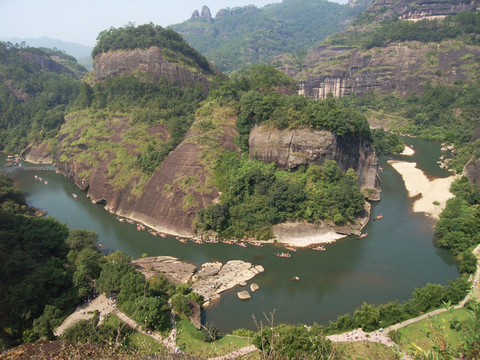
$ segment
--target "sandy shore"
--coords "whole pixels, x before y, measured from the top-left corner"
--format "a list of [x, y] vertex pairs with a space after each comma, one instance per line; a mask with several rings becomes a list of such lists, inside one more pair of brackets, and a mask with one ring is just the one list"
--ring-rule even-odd
[[415, 154], [414, 150], [412, 148], [405, 145], [405, 147], [402, 153], [400, 153], [400, 155], [411, 156]]
[[294, 237], [296, 236], [281, 238], [277, 238], [277, 241], [284, 244], [295, 247], [308, 247], [312, 245], [321, 244], [326, 244], [334, 242], [339, 239], [346, 237], [346, 235], [339, 234], [333, 231], [327, 232], [319, 234], [304, 236], [300, 236]]
[[[436, 219], [438, 219], [439, 215], [445, 207], [447, 200], [453, 197], [453, 194], [449, 191], [451, 183], [457, 178], [454, 175], [447, 178], [440, 178], [432, 180], [429, 180], [422, 170], [416, 168], [417, 164], [414, 162], [396, 161], [390, 160], [388, 162], [402, 177], [409, 196], [414, 197], [421, 195], [419, 199], [414, 202], [413, 207], [413, 212], [424, 212]], [[438, 201], [439, 205], [433, 203]]]

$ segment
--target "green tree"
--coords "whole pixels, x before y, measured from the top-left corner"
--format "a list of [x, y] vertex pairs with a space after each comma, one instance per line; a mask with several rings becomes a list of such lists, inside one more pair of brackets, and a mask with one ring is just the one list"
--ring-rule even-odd
[[36, 335], [40, 338], [44, 338], [47, 340], [53, 340], [54, 338], [53, 330], [61, 323], [60, 319], [62, 315], [62, 311], [56, 307], [51, 305], [46, 305], [42, 314], [42, 315], [33, 321], [33, 330]]

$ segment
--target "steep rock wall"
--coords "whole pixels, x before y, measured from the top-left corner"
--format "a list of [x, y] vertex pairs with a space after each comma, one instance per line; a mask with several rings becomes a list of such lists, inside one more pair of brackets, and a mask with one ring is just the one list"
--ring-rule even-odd
[[153, 46], [148, 49], [142, 49], [126, 50], [103, 53], [96, 56], [94, 62], [94, 78], [96, 82], [102, 81], [109, 77], [113, 77], [140, 72], [148, 73], [154, 80], [158, 80], [163, 77], [171, 81], [172, 84], [184, 87], [190, 84], [200, 84], [204, 89], [208, 89], [208, 81], [206, 77], [198, 71], [194, 72], [179, 63], [171, 62], [165, 59], [164, 50], [155, 46]]
[[376, 19], [381, 20], [395, 16], [401, 19], [415, 21], [425, 19], [437, 19], [467, 11], [480, 11], [480, 2], [477, 0], [453, 0], [443, 1], [421, 0], [375, 0], [367, 11], [377, 15]]
[[[106, 209], [116, 214], [137, 220], [159, 231], [182, 236], [193, 236], [193, 221], [198, 210], [207, 206], [217, 200], [219, 194], [215, 187], [206, 181], [208, 171], [204, 161], [200, 158], [206, 147], [194, 141], [198, 134], [194, 129], [195, 123], [178, 147], [169, 154], [161, 166], [143, 186], [141, 194], [137, 195], [134, 188], [139, 182], [139, 178], [132, 178], [129, 184], [120, 188], [112, 185], [112, 179], [109, 175], [108, 165], [114, 159], [114, 155], [105, 157], [98, 154], [86, 144], [75, 145], [80, 152], [90, 152], [97, 162], [95, 166], [90, 165], [87, 161], [80, 162], [73, 160], [71, 154], [65, 153], [63, 142], [75, 143], [76, 137], [69, 134], [61, 134], [57, 148], [57, 171], [72, 181], [80, 188], [87, 191], [87, 195], [93, 202], [105, 204]], [[219, 132], [214, 137], [219, 147], [233, 151], [239, 151], [232, 141], [237, 134], [235, 126], [235, 119], [226, 119]], [[121, 141], [123, 133], [129, 130], [128, 119], [124, 119], [123, 125], [119, 125], [120, 119], [115, 119], [106, 124], [115, 130], [109, 140], [114, 141]], [[159, 127], [150, 131], [162, 131]]]
[[358, 48], [340, 47], [325, 45], [320, 46], [313, 50], [306, 58], [306, 70], [302, 73], [292, 74], [306, 79], [299, 82], [299, 94], [315, 99], [322, 99], [330, 92], [338, 97], [353, 95], [363, 95], [370, 91], [385, 93], [394, 92], [400, 96], [407, 96], [413, 92], [421, 92], [429, 79], [444, 84], [451, 84], [458, 80], [467, 80], [475, 76], [478, 66], [474, 60], [480, 56], [480, 47], [470, 46], [457, 47], [454, 41], [445, 41], [438, 44], [423, 44], [418, 42], [398, 43], [393, 43], [381, 48], [377, 48], [365, 51]]
[[281, 130], [275, 128], [263, 126], [255, 126], [251, 131], [249, 140], [250, 152], [250, 157], [259, 159], [266, 163], [275, 162], [280, 169], [293, 169], [306, 164], [321, 164], [327, 159], [335, 160], [344, 172], [351, 168], [357, 173], [359, 185], [363, 189], [369, 189], [371, 200], [379, 200], [380, 182], [378, 175], [378, 160], [374, 150], [369, 143], [355, 138], [347, 138], [338, 136], [328, 131], [322, 130], [314, 130], [306, 128]]

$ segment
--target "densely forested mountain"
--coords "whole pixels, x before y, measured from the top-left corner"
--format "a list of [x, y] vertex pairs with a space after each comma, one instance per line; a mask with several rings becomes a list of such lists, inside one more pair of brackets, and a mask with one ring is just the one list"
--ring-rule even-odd
[[79, 78], [87, 72], [82, 66], [78, 65], [73, 57], [60, 51], [44, 49], [18, 47], [8, 43], [0, 43], [0, 149], [10, 151], [21, 151], [28, 143], [37, 142], [54, 138], [63, 122], [66, 108], [77, 97], [80, 84]]
[[205, 6], [200, 17], [195, 12], [191, 19], [171, 27], [180, 33], [189, 43], [203, 54], [222, 71], [229, 72], [251, 64], [267, 63], [279, 54], [290, 53], [300, 58], [317, 43], [329, 35], [341, 30], [354, 16], [363, 10], [364, 6], [351, 7], [347, 5], [342, 5], [324, 0], [285, 0], [281, 3], [269, 5], [259, 9], [254, 6], [220, 10], [213, 19], [210, 15], [210, 11]]

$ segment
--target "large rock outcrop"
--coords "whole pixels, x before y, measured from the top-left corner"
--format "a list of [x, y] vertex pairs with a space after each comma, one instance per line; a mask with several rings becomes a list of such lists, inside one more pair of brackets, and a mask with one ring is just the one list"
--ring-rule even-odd
[[463, 12], [480, 10], [480, 2], [476, 0], [446, 0], [441, 1], [423, 0], [375, 0], [366, 13], [375, 14], [377, 20], [382, 20], [395, 17], [405, 20], [409, 20], [416, 21], [424, 19], [440, 19], [450, 15], [454, 15]]
[[340, 137], [328, 131], [305, 128], [280, 130], [273, 127], [255, 126], [251, 131], [249, 140], [250, 156], [255, 157], [267, 163], [275, 162], [280, 169], [293, 169], [306, 164], [321, 164], [327, 159], [335, 160], [343, 171], [353, 168], [357, 174], [360, 187], [370, 192], [372, 200], [379, 200], [380, 182], [377, 171], [378, 165], [378, 160], [374, 150], [368, 142], [354, 138]]
[[[105, 204], [106, 209], [119, 215], [134, 219], [160, 231], [183, 236], [193, 236], [193, 222], [197, 211], [213, 203], [218, 197], [218, 192], [213, 185], [206, 185], [207, 165], [200, 158], [207, 147], [196, 141], [199, 133], [194, 130], [195, 124], [187, 133], [184, 140], [169, 154], [160, 167], [143, 186], [141, 193], [137, 194], [134, 189], [139, 184], [140, 178], [132, 178], [126, 186], [116, 186], [109, 175], [109, 163], [116, 158], [114, 153], [104, 157], [89, 148], [89, 144], [75, 144], [76, 135], [60, 133], [57, 149], [57, 170], [83, 190], [87, 191], [87, 195], [93, 202]], [[238, 150], [233, 141], [237, 133], [235, 127], [235, 119], [228, 119], [213, 139], [220, 147], [233, 151]], [[130, 128], [128, 118], [117, 118], [106, 123], [112, 134], [107, 141], [122, 143], [123, 136]], [[75, 153], [90, 152], [90, 156], [95, 158], [95, 162], [81, 161], [75, 160]], [[163, 131], [157, 126], [152, 126], [150, 131]], [[135, 158], [137, 154], [136, 149], [129, 149]]]
[[163, 49], [157, 46], [153, 46], [147, 49], [122, 50], [103, 53], [96, 56], [94, 60], [94, 80], [97, 82], [105, 80], [108, 77], [118, 77], [126, 74], [143, 73], [148, 73], [155, 81], [161, 78], [165, 78], [171, 81], [173, 85], [184, 87], [190, 84], [200, 84], [204, 89], [208, 89], [208, 80], [201, 72], [190, 69], [178, 62], [172, 62], [165, 59]]
[[301, 73], [290, 64], [286, 63], [279, 69], [291, 75], [306, 79], [299, 82], [299, 94], [315, 99], [324, 99], [329, 92], [338, 97], [353, 95], [363, 95], [371, 91], [386, 93], [394, 92], [401, 96], [407, 96], [413, 92], [421, 93], [429, 80], [449, 85], [458, 80], [467, 80], [474, 76], [477, 68], [475, 61], [480, 55], [480, 47], [472, 46], [457, 47], [454, 40], [433, 44], [426, 44], [417, 42], [393, 43], [380, 48], [375, 48], [367, 51], [357, 48], [342, 46], [322, 45], [313, 50], [305, 59], [305, 70]]

